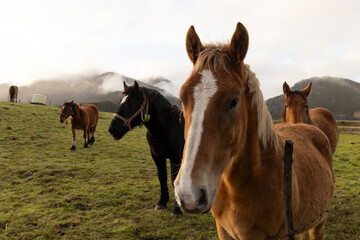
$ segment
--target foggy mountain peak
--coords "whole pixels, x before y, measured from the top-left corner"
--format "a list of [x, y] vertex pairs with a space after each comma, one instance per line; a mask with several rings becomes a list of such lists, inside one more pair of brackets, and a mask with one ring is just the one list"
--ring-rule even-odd
[[[97, 102], [106, 101], [117, 102], [121, 91], [123, 91], [123, 81], [132, 86], [136, 80], [140, 86], [150, 88], [158, 91], [168, 98], [176, 99], [173, 93], [179, 92], [170, 80], [163, 78], [149, 78], [149, 83], [145, 82], [148, 80], [140, 81], [115, 72], [106, 72], [99, 75], [96, 74], [69, 76], [50, 79], [44, 79], [36, 81], [28, 85], [23, 86], [19, 86], [19, 95], [18, 97], [22, 103], [31, 102], [33, 94], [43, 94], [47, 96], [49, 105], [61, 105], [66, 100], [73, 100], [76, 102]], [[0, 100], [7, 101], [8, 91], [10, 84], [0, 84]]]

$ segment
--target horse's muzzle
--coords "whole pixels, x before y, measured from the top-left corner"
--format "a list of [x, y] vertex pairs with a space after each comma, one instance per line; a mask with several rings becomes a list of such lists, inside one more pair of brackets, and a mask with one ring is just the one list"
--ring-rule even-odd
[[65, 121], [61, 118], [59, 118], [59, 121], [62, 123]]
[[[189, 213], [195, 214], [206, 213], [210, 211], [211, 205], [209, 206], [207, 195], [204, 189], [200, 189], [200, 195], [196, 201], [189, 202], [189, 201], [184, 200], [180, 197], [177, 199], [179, 204], [182, 211]], [[180, 205], [179, 203], [180, 201]]]

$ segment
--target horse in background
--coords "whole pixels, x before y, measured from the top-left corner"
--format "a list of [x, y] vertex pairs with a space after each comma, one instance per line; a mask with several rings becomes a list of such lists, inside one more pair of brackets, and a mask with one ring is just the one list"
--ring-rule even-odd
[[309, 109], [308, 98], [311, 92], [312, 85], [311, 81], [302, 91], [291, 91], [289, 86], [285, 81], [283, 85], [283, 90], [285, 98], [283, 109], [283, 122], [288, 123], [305, 123], [312, 124], [317, 127], [325, 133], [329, 140], [333, 155], [334, 155], [336, 150], [339, 137], [338, 126], [334, 114], [330, 111], [324, 108], [318, 107], [320, 108]]
[[334, 176], [332, 166], [332, 153], [328, 139], [322, 131], [313, 125], [305, 124], [290, 124], [282, 123], [274, 125], [260, 89], [260, 83], [256, 76], [243, 61], [248, 49], [249, 38], [246, 28], [239, 22], [229, 44], [216, 44], [203, 45], [192, 25], [188, 31], [186, 39], [186, 49], [193, 66], [192, 73], [181, 88], [180, 94], [185, 120], [185, 136], [184, 157], [177, 177], [174, 183], [176, 199], [182, 210], [191, 213], [204, 213], [210, 209], [215, 218], [219, 239], [280, 239], [285, 237], [284, 168], [283, 160], [285, 141], [290, 140], [294, 141], [293, 153], [292, 200], [293, 222], [297, 239], [302, 239], [308, 230], [311, 240], [323, 239], [328, 210], [334, 194]]
[[11, 87], [10, 85], [9, 92], [10, 102], [17, 102], [18, 88], [17, 86], [13, 85]]
[[[173, 183], [178, 173], [180, 166], [182, 157], [184, 142], [184, 121], [182, 113], [178, 107], [172, 104], [163, 96], [157, 91], [139, 86], [136, 80], [134, 86], [127, 86], [125, 82], [121, 100], [112, 120], [108, 130], [115, 140], [119, 140], [129, 131], [138, 126], [146, 125], [147, 130], [146, 137], [151, 151], [151, 155], [157, 167], [157, 174], [159, 179], [161, 191], [160, 198], [155, 207], [156, 210], [166, 209], [167, 202], [169, 201], [169, 195], [167, 181], [167, 174], [166, 159], [170, 159], [171, 169], [171, 183]], [[182, 213], [175, 200], [172, 216], [176, 218], [182, 217]]]
[[68, 102], [65, 101], [62, 106], [60, 115], [59, 120], [62, 124], [67, 118], [71, 117], [72, 142], [72, 146], [69, 150], [74, 151], [76, 148], [76, 129], [80, 129], [83, 130], [84, 144], [84, 148], [87, 148], [89, 144], [93, 145], [95, 140], [94, 135], [99, 117], [99, 112], [96, 106], [89, 104], [84, 104], [81, 106], [73, 102], [74, 101]]

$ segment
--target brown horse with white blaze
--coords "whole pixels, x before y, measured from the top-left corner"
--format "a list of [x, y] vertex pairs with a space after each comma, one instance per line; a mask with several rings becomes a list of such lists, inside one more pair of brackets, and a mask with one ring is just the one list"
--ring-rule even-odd
[[72, 147], [69, 149], [73, 151], [76, 149], [76, 129], [80, 129], [83, 130], [84, 144], [84, 148], [87, 148], [89, 143], [92, 145], [95, 140], [94, 135], [99, 117], [99, 112], [96, 106], [91, 104], [84, 104], [81, 106], [77, 104], [72, 101], [68, 102], [65, 101], [62, 106], [60, 115], [59, 120], [60, 122], [64, 122], [67, 118], [71, 117], [71, 123], [72, 137], [73, 135], [72, 142]]
[[279, 239], [285, 236], [285, 218], [283, 160], [285, 140], [294, 141], [293, 164], [292, 203], [294, 228], [310, 223], [296, 233], [299, 240], [309, 231], [311, 239], [323, 239], [327, 215], [326, 211], [331, 203], [334, 191], [334, 179], [332, 167], [332, 155], [329, 142], [324, 133], [314, 126], [307, 124], [279, 124], [274, 126], [255, 75], [243, 61], [247, 52], [249, 39], [247, 29], [239, 22], [230, 43], [225, 45], [203, 45], [192, 25], [188, 31], [186, 41], [187, 52], [194, 65], [192, 73], [182, 87], [180, 93], [185, 120], [185, 144], [182, 164], [175, 182], [175, 197], [183, 211], [191, 213], [204, 213], [210, 209], [216, 221], [219, 239]]
[[289, 86], [285, 81], [283, 85], [283, 90], [285, 97], [283, 109], [283, 122], [290, 123], [305, 123], [312, 124], [317, 127], [325, 133], [329, 140], [333, 155], [335, 153], [339, 137], [337, 122], [333, 113], [327, 109], [319, 107], [313, 109], [309, 109], [308, 99], [306, 99], [310, 96], [312, 85], [310, 82], [302, 91], [291, 91]]
[[8, 101], [13, 102], [17, 102], [18, 88], [17, 86], [12, 85], [11, 87], [10, 85], [9, 92], [9, 98], [10, 100]]

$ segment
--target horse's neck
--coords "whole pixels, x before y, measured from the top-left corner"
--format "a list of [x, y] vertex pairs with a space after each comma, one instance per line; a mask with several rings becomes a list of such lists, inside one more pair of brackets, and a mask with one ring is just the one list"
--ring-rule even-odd
[[155, 101], [154, 99], [153, 101], [149, 103], [149, 110], [148, 114], [150, 115], [150, 121], [144, 124], [148, 130], [152, 135], [159, 135], [159, 133], [164, 133], [162, 132], [166, 130], [165, 128], [165, 125], [159, 124], [165, 120], [161, 119], [165, 115], [167, 111], [167, 107], [162, 105], [163, 104], [154, 103]]
[[76, 112], [71, 114], [73, 120], [76, 121], [80, 121], [80, 120], [82, 116], [82, 111], [83, 111], [80, 107], [75, 111]]

